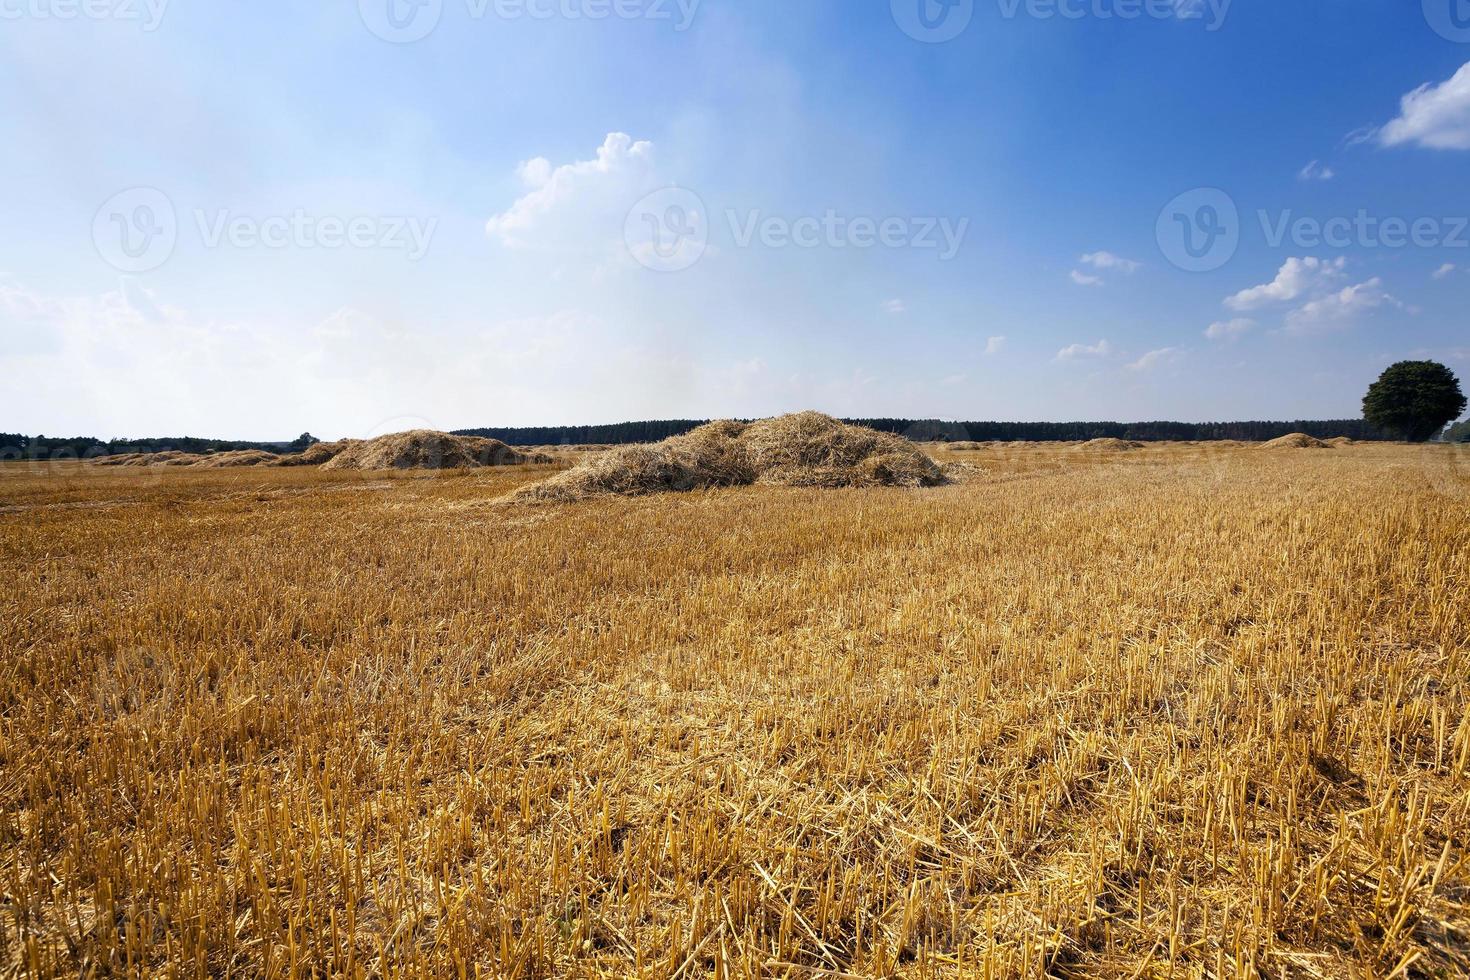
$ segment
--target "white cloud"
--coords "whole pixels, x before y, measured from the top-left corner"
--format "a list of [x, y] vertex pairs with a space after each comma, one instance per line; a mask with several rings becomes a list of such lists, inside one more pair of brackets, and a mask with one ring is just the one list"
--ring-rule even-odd
[[1225, 305], [1232, 309], [1242, 311], [1253, 310], [1272, 303], [1292, 301], [1316, 289], [1324, 283], [1340, 276], [1345, 264], [1345, 259], [1340, 257], [1334, 261], [1324, 261], [1314, 257], [1300, 258], [1291, 257], [1287, 259], [1272, 282], [1243, 290], [1225, 300]]
[[1079, 286], [1096, 287], [1102, 286], [1104, 282], [1100, 277], [1089, 275], [1075, 269], [1070, 272], [1070, 277], [1073, 282]]
[[1402, 97], [1400, 115], [1380, 129], [1377, 134], [1379, 142], [1386, 147], [1410, 144], [1433, 149], [1470, 149], [1470, 63], [1465, 63], [1450, 80], [1438, 85], [1426, 84]]
[[1305, 181], [1330, 181], [1336, 176], [1335, 171], [1330, 167], [1322, 164], [1317, 160], [1313, 160], [1301, 169], [1298, 175], [1299, 179]]
[[1386, 305], [1408, 310], [1405, 305], [1382, 289], [1382, 280], [1376, 277], [1365, 282], [1347, 287], [1307, 303], [1287, 316], [1288, 329], [1299, 332], [1315, 328], [1340, 324], [1350, 320], [1363, 313]]
[[1057, 355], [1057, 360], [1071, 360], [1085, 358], [1105, 357], [1113, 353], [1113, 348], [1109, 341], [1103, 339], [1093, 345], [1087, 345], [1076, 343], [1068, 346], [1060, 350]]
[[589, 234], [601, 239], [614, 239], [622, 234], [622, 220], [636, 200], [655, 185], [652, 142], [636, 141], [624, 133], [610, 133], [593, 158], [556, 167], [540, 156], [520, 164], [516, 173], [528, 190], [505, 211], [488, 219], [486, 233], [508, 247], [520, 247], [535, 243], [564, 244], [586, 240]]
[[1080, 262], [1099, 270], [1118, 270], [1130, 274], [1138, 270], [1141, 266], [1140, 262], [1128, 259], [1107, 251], [1098, 251], [1080, 256]]
[[1248, 318], [1236, 318], [1226, 321], [1219, 321], [1211, 324], [1203, 334], [1212, 341], [1227, 341], [1236, 339], [1252, 330], [1256, 325], [1256, 321]]
[[1432, 278], [1436, 280], [1441, 280], [1447, 277], [1456, 271], [1457, 265], [1454, 263], [1446, 262], [1432, 274]]
[[1128, 370], [1136, 372], [1144, 372], [1176, 359], [1182, 354], [1181, 350], [1176, 347], [1166, 347], [1147, 352], [1137, 360], [1127, 365]]
[[882, 311], [892, 315], [899, 315], [906, 312], [906, 306], [903, 300], [895, 298], [881, 304]]
[[1005, 347], [1008, 339], [1004, 336], [993, 336], [988, 338], [984, 351], [985, 356], [993, 356], [999, 354]]

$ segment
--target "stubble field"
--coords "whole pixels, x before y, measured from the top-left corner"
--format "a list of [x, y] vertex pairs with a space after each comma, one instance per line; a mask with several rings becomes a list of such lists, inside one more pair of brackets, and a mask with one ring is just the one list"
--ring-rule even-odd
[[558, 505], [496, 502], [551, 467], [433, 474], [0, 467], [0, 972], [25, 976], [454, 977], [1454, 977], [1470, 973], [1470, 458], [1448, 447], [1352, 446], [1317, 452], [1173, 446], [1117, 454], [1034, 446], [937, 455], [971, 464], [960, 483], [927, 490], [745, 489]]

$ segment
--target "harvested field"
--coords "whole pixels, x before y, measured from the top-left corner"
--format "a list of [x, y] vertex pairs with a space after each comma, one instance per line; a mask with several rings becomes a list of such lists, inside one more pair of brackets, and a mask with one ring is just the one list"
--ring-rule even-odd
[[1363, 444], [1343, 453], [1267, 453], [1196, 446], [1107, 455], [1039, 447], [984, 456], [980, 477], [923, 491], [758, 486], [532, 507], [493, 502], [541, 477], [525, 467], [364, 475], [309, 467], [223, 470], [0, 464], [0, 962], [6, 975], [87, 976], [1178, 978], [1459, 977], [1470, 967], [1470, 449]]
[[364, 470], [375, 471], [401, 469], [441, 470], [521, 465], [551, 462], [548, 457], [522, 453], [497, 440], [455, 435], [427, 430], [416, 430], [385, 436], [367, 441], [351, 442], [337, 449], [322, 465], [327, 470]]
[[628, 446], [590, 457], [575, 468], [519, 493], [521, 500], [572, 501], [607, 495], [627, 496], [751, 485], [826, 487], [898, 486], [909, 487], [934, 486], [945, 480], [939, 465], [912, 444], [900, 437], [844, 423], [816, 412], [805, 412], [747, 424], [720, 420], [657, 444]]

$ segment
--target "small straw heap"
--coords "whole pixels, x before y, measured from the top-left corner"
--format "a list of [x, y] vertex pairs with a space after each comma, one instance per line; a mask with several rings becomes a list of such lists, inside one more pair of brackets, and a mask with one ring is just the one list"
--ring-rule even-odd
[[524, 454], [497, 440], [455, 435], [427, 430], [417, 430], [380, 437], [369, 441], [353, 443], [340, 450], [322, 465], [322, 470], [375, 470], [410, 469], [439, 470], [521, 465], [551, 461], [546, 456]]
[[1259, 448], [1268, 450], [1289, 449], [1330, 449], [1334, 447], [1305, 433], [1292, 433], [1264, 443]]

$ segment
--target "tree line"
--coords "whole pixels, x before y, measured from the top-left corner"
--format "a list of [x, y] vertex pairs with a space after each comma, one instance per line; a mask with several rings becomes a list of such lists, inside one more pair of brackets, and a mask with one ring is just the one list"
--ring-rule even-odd
[[[1106, 422], [955, 422], [885, 418], [843, 420], [918, 441], [1024, 441], [1047, 442], [1080, 441], [1108, 437], [1142, 441], [1265, 441], [1298, 431], [1323, 439], [1342, 436], [1365, 441], [1389, 440], [1395, 437], [1363, 420], [1318, 420], [1187, 423], [1163, 421], [1134, 423]], [[563, 445], [614, 445], [657, 441], [686, 433], [704, 423], [701, 419], [633, 422], [588, 426], [475, 428], [454, 433], [496, 439], [514, 446]]]
[[175, 451], [202, 454], [242, 450], [261, 450], [278, 453], [298, 452], [319, 441], [307, 433], [290, 442], [260, 442], [212, 439], [196, 437], [172, 437], [104, 440], [91, 437], [49, 437], [0, 432], [0, 460], [30, 459], [34, 460], [89, 459], [121, 454]]

